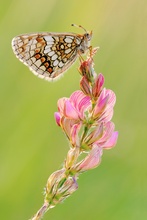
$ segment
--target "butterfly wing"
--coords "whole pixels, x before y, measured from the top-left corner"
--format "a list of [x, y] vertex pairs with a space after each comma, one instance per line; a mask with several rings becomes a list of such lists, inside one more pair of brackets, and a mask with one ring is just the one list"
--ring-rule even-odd
[[44, 78], [50, 81], [51, 81], [60, 77], [62, 73], [66, 71], [74, 62], [78, 56], [78, 48], [81, 42], [81, 38], [75, 35], [76, 34], [60, 33], [33, 33], [35, 34], [22, 35], [15, 37], [12, 41], [12, 47], [15, 54], [17, 58], [27, 66], [28, 66], [33, 73], [41, 78]]

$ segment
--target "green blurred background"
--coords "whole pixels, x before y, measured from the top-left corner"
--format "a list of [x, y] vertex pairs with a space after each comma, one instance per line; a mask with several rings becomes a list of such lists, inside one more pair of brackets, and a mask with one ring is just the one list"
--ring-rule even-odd
[[92, 46], [101, 46], [95, 57], [95, 69], [97, 73], [102, 72], [105, 77], [105, 86], [115, 91], [117, 98], [113, 120], [119, 133], [119, 139], [116, 147], [109, 151], [104, 151], [102, 162], [98, 168], [81, 175], [78, 181], [79, 185], [78, 191], [62, 203], [51, 210], [45, 215], [44, 220], [52, 219], [57, 220], [69, 219], [74, 220], [95, 220], [99, 219], [106, 220], [142, 220], [147, 219], [147, 151], [146, 147], [147, 143], [146, 127], [147, 119], [146, 115], [147, 75], [147, 69], [144, 61], [147, 53], [147, 4], [146, 0], [139, 1], [135, 0], [88, 1], [48, 0], [13, 0], [1, 1], [0, 9], [0, 89], [1, 116], [0, 151], [0, 219], [5, 220], [29, 219], [43, 203], [43, 189], [50, 174], [61, 167], [68, 150], [68, 143], [60, 128], [55, 125], [54, 114], [57, 109], [57, 100], [61, 97], [65, 96], [69, 97], [71, 93], [79, 88], [79, 81], [80, 77], [77, 70], [79, 62], [74, 65], [62, 79], [54, 83], [49, 83], [34, 76], [25, 65], [18, 61], [11, 50], [11, 40], [14, 36], [24, 33], [43, 31], [56, 32], [71, 32], [84, 33], [80, 29], [69, 26], [73, 23], [82, 25], [88, 30], [93, 30]]

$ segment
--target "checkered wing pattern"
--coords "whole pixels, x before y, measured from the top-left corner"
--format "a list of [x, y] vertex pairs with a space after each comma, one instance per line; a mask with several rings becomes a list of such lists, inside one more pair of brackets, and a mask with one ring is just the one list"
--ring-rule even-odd
[[51, 81], [60, 77], [75, 61], [79, 55], [85, 53], [89, 46], [91, 38], [91, 33], [86, 33], [82, 35], [75, 34], [69, 33], [35, 33], [33, 34], [26, 34], [15, 37], [12, 41], [12, 47], [15, 54], [17, 58], [27, 66], [28, 66], [33, 73], [39, 77]]

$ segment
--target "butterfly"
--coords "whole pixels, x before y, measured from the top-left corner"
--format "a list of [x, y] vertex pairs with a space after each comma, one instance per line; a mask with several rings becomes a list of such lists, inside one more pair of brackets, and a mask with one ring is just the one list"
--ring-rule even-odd
[[[17, 58], [27, 66], [28, 66], [31, 71], [36, 75], [41, 78], [43, 78], [49, 81], [52, 81], [61, 77], [66, 70], [70, 68], [72, 64], [76, 61], [76, 59], [87, 51], [90, 47], [90, 43], [92, 36], [92, 32], [87, 32], [83, 27], [79, 25], [85, 32], [84, 34], [66, 33], [59, 33], [47, 32], [35, 33], [25, 34], [17, 36], [12, 39], [12, 47], [13, 51]], [[74, 26], [76, 25], [71, 25]]]

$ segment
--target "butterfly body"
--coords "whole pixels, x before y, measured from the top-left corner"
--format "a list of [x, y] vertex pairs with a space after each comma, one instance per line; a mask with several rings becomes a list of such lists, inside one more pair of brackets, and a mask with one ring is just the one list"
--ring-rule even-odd
[[85, 53], [88, 49], [90, 45], [90, 41], [92, 36], [92, 32], [83, 34], [83, 35], [71, 33], [55, 33], [41, 32], [43, 33], [38, 33], [26, 34], [15, 37], [12, 41], [12, 47], [15, 54], [17, 58], [27, 66], [28, 66], [33, 73], [39, 77], [45, 79], [49, 81], [53, 81], [54, 79], [58, 79], [76, 60], [78, 56]]

